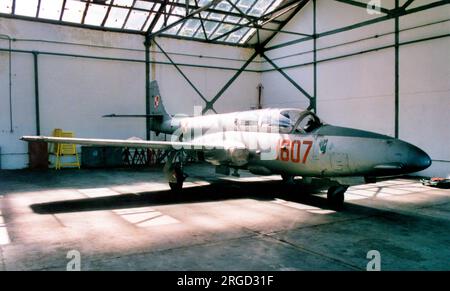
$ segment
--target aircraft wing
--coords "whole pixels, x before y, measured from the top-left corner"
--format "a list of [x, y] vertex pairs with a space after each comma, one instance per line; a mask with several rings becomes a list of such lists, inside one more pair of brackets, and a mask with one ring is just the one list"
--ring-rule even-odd
[[242, 148], [242, 144], [235, 144], [235, 145], [228, 143], [227, 144], [211, 143], [175, 142], [167, 141], [155, 141], [137, 140], [129, 139], [125, 140], [115, 139], [99, 139], [77, 138], [54, 137], [42, 136], [23, 136], [21, 140], [27, 141], [72, 144], [95, 146], [95, 145], [102, 146], [128, 147], [137, 148], [165, 149], [186, 150], [211, 150], [215, 149], [224, 150], [231, 148]]

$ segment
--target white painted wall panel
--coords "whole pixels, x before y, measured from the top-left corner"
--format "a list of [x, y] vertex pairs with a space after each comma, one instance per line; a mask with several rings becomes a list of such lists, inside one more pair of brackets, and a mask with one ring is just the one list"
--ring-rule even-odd
[[[48, 24], [1, 18], [0, 23], [0, 34], [7, 34], [16, 39], [13, 43], [13, 49], [33, 51], [136, 60], [141, 62], [110, 60], [39, 54], [39, 84], [41, 120], [41, 134], [51, 134], [52, 130], [57, 127], [74, 131], [78, 137], [125, 138], [133, 136], [145, 138], [145, 119], [106, 119], [100, 117], [106, 113], [145, 114], [145, 56], [142, 36], [105, 32]], [[9, 116], [7, 54], [0, 51], [0, 127], [1, 169], [23, 168], [28, 165], [27, 144], [19, 140], [21, 135], [35, 135], [34, 78], [33, 56], [28, 53], [13, 53], [13, 97], [14, 133], [9, 133]], [[159, 38], [158, 42], [168, 53], [174, 53], [173, 58], [176, 62], [212, 66], [240, 68], [252, 54], [252, 50], [228, 46], [206, 45], [202, 43]], [[171, 114], [182, 113], [192, 114], [194, 105], [204, 106], [204, 103], [173, 66], [165, 64], [153, 64], [152, 69], [152, 76], [158, 80], [167, 109]], [[224, 94], [215, 107], [218, 112], [226, 112], [234, 110], [245, 110], [255, 105], [256, 87], [261, 81], [260, 74], [247, 72]], [[209, 101], [237, 71], [189, 67], [183, 66], [181, 68]], [[161, 62], [169, 62], [153, 45], [152, 59]], [[0, 39], [0, 48], [7, 48], [8, 42]], [[260, 65], [255, 61], [249, 68], [257, 70]], [[251, 95], [253, 99], [243, 97], [243, 93]]]
[[[450, 47], [450, 39], [446, 38], [412, 45], [402, 46], [401, 52], [400, 66], [401, 70], [400, 87], [401, 98], [400, 123], [400, 138], [412, 142], [427, 151], [437, 163], [425, 173], [433, 175], [450, 175], [450, 149], [449, 145], [450, 139], [450, 55], [448, 51]], [[448, 53], [443, 54], [444, 50]]]
[[[393, 47], [368, 53], [357, 54], [361, 51], [394, 45], [394, 20], [388, 20], [383, 22], [320, 38], [317, 41], [319, 61], [351, 54], [355, 55], [321, 62], [317, 65], [318, 75], [317, 81], [318, 93], [317, 107], [319, 115], [326, 121], [330, 123], [373, 131], [393, 136], [395, 131], [395, 59]], [[450, 140], [450, 53], [450, 39], [446, 38], [407, 45], [400, 47], [400, 137], [417, 145], [427, 151], [434, 160], [432, 167], [418, 175], [445, 176], [450, 175], [450, 154], [448, 144]], [[450, 30], [450, 4], [402, 17], [400, 23], [400, 41], [402, 42], [448, 34]], [[376, 18], [383, 15], [370, 15], [363, 9], [334, 1], [317, 0], [317, 27], [319, 33], [340, 28], [360, 22]], [[264, 97], [264, 105], [301, 105], [297, 97], [299, 93], [279, 73], [270, 71], [263, 73]], [[298, 53], [311, 50], [311, 45], [307, 42], [304, 42], [270, 51], [268, 55], [274, 58], [283, 58], [276, 62], [281, 66], [288, 66], [312, 61], [312, 56]], [[303, 11], [299, 12], [286, 27], [293, 31], [302, 32], [312, 21], [310, 3]], [[312, 72], [307, 78], [304, 66], [286, 70], [298, 83], [312, 90]], [[271, 41], [270, 45], [278, 45], [294, 38], [280, 34]], [[414, 1], [410, 9], [436, 1]], [[395, 1], [381, 1], [383, 7], [392, 9]], [[267, 69], [267, 63], [262, 68]]]

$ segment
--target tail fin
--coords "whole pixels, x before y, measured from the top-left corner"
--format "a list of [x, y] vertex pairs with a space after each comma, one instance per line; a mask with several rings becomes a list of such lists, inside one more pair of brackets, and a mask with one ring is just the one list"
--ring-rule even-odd
[[154, 80], [150, 82], [149, 102], [148, 114], [134, 114], [124, 115], [110, 114], [102, 116], [104, 117], [130, 117], [147, 118], [147, 125], [150, 130], [155, 131], [158, 135], [160, 132], [172, 134], [174, 130], [171, 125], [172, 118], [166, 111], [164, 107], [157, 82]]
[[160, 93], [158, 84], [156, 80], [152, 80], [150, 84], [150, 94], [149, 111], [151, 115], [153, 115], [158, 116], [156, 115], [162, 116], [164, 120], [171, 117], [170, 116], [166, 111], [160, 94]]

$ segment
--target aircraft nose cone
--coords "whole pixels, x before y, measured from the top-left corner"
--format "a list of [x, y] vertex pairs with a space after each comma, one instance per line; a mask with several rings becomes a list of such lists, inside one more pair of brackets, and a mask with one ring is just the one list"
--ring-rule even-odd
[[430, 156], [418, 147], [411, 145], [409, 145], [409, 151], [407, 167], [408, 168], [413, 171], [420, 171], [425, 169], [429, 167], [430, 166], [432, 162]]

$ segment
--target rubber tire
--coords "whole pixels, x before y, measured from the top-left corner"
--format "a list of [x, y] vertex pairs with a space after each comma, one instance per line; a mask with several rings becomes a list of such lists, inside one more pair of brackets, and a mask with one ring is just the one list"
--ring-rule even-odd
[[294, 178], [295, 178], [294, 176], [282, 174], [281, 176], [284, 183], [291, 184], [295, 183], [294, 182]]
[[169, 185], [172, 191], [177, 192], [181, 191], [183, 186], [183, 183], [185, 179], [184, 175], [180, 167], [178, 166], [176, 166], [174, 170], [176, 177], [177, 182], [169, 182]]
[[327, 198], [328, 202], [333, 209], [340, 209], [343, 207], [344, 203], [345, 195], [344, 195], [348, 187], [344, 186], [333, 186], [331, 187], [330, 187], [327, 193]]

